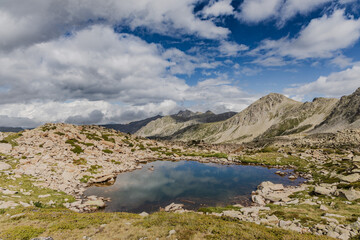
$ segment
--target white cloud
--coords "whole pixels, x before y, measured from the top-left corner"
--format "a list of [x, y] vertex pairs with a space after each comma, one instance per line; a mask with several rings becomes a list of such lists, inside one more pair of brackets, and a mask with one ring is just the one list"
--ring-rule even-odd
[[211, 1], [209, 5], [205, 7], [202, 11], [202, 14], [206, 17], [216, 17], [226, 15], [232, 15], [234, 10], [234, 9], [231, 4], [232, 0], [221, 0], [217, 1]]
[[52, 101], [44, 102], [38, 102], [19, 104], [7, 104], [1, 105], [0, 112], [0, 126], [25, 127], [35, 127], [46, 122], [67, 122], [77, 124], [102, 124], [111, 122], [116, 123], [122, 123], [142, 119], [160, 114], [164, 115], [173, 114], [181, 109], [174, 100], [165, 100], [159, 103], [150, 103], [143, 105], [127, 105], [105, 102], [107, 101], [99, 101], [77, 100], [70, 102], [56, 102]]
[[239, 54], [239, 52], [245, 51], [249, 49], [249, 47], [243, 44], [238, 44], [235, 42], [225, 41], [221, 41], [219, 46], [219, 50], [222, 55], [227, 56], [235, 56]]
[[[206, 69], [216, 67], [219, 63], [204, 61], [200, 58], [190, 56], [177, 49], [164, 50], [160, 45], [148, 43], [133, 35], [115, 33], [111, 27], [100, 25], [95, 25], [75, 32], [70, 36], [14, 50], [10, 53], [0, 51], [0, 114], [4, 124], [12, 121], [8, 119], [18, 120], [28, 127], [47, 122], [97, 123], [122, 122], [137, 120], [156, 115], [174, 113], [180, 109], [180, 103], [190, 101], [196, 105], [216, 111], [232, 109], [238, 109], [248, 104], [250, 96], [236, 87], [232, 86], [230, 82], [216, 84], [190, 86], [183, 80], [172, 74], [191, 72], [198, 68]], [[230, 97], [234, 97], [235, 105], [231, 101]], [[210, 102], [205, 106], [203, 102]]]
[[284, 0], [244, 0], [244, 1], [240, 6], [241, 13], [237, 16], [244, 21], [252, 23], [257, 23], [265, 20], [275, 16], [280, 8], [283, 1]]
[[331, 63], [340, 67], [340, 68], [344, 68], [352, 65], [353, 58], [349, 58], [343, 55], [344, 54], [339, 54], [338, 56], [334, 57], [331, 61]]
[[[288, 57], [296, 59], [319, 58], [330, 58], [339, 50], [352, 46], [360, 38], [360, 19], [355, 19], [351, 16], [346, 16], [343, 10], [335, 10], [331, 16], [325, 15], [320, 18], [311, 20], [311, 22], [303, 29], [302, 29], [297, 37], [290, 39], [287, 37], [277, 40], [265, 40], [261, 42], [260, 46], [255, 49], [251, 52], [252, 55], [256, 55], [260, 58], [254, 62], [263, 63], [272, 62], [267, 59], [281, 59], [285, 57]], [[276, 65], [280, 65], [280, 61], [276, 61]]]
[[195, 101], [198, 101], [196, 105], [191, 107], [192, 110], [197, 111], [202, 111], [211, 110], [217, 113], [229, 111], [235, 111], [237, 112], [242, 110], [257, 99], [258, 96], [253, 95], [245, 92], [239, 88], [235, 86], [233, 86], [232, 82], [223, 77], [221, 77], [214, 79], [207, 79], [203, 81], [199, 81], [193, 88], [189, 88], [187, 92], [189, 96], [188, 99]]
[[[69, 31], [81, 29], [90, 25], [99, 23], [108, 24], [120, 24], [123, 26], [128, 26], [133, 29], [140, 27], [145, 27], [151, 31], [167, 35], [194, 34], [204, 38], [217, 39], [225, 38], [229, 34], [229, 30], [222, 27], [216, 26], [212, 19], [201, 19], [194, 15], [194, 7], [200, 0], [139, 0], [135, 1], [119, 0], [105, 0], [101, 1], [93, 0], [84, 1], [80, 0], [29, 0], [25, 1], [13, 0], [2, 0], [0, 8], [0, 49], [5, 50], [13, 49], [22, 46], [28, 46], [32, 44], [51, 40], [59, 37]], [[222, 13], [220, 9], [213, 9], [213, 13]]]
[[292, 18], [298, 14], [305, 15], [327, 3], [332, 2], [332, 0], [287, 0], [283, 5], [280, 12], [279, 11], [280, 24], [284, 24], [287, 20]]
[[316, 81], [309, 83], [290, 88], [285, 89], [284, 92], [289, 95], [294, 96], [298, 99], [304, 98], [305, 96], [310, 97], [318, 96], [335, 97], [339, 97], [344, 95], [348, 95], [355, 91], [356, 89], [360, 87], [360, 66], [354, 66], [352, 67], [340, 72], [333, 73], [328, 76], [323, 76], [319, 77]]
[[257, 23], [271, 19], [273, 19], [277, 21], [278, 26], [283, 27], [286, 21], [294, 17], [298, 14], [303, 15], [307, 14], [319, 8], [327, 3], [334, 2], [331, 0], [245, 0], [240, 6], [240, 11], [237, 15], [238, 19], [250, 23]]
[[2, 67], [0, 71], [1, 85], [11, 88], [7, 91], [0, 92], [0, 103], [28, 101], [35, 100], [53, 100], [62, 101], [70, 99], [109, 100], [118, 100], [126, 103], [137, 104], [147, 103], [150, 99], [154, 102], [161, 101], [166, 98], [178, 100], [182, 98], [181, 93], [188, 87], [183, 80], [172, 76], [166, 71], [173, 63], [162, 57], [162, 49], [157, 45], [148, 43], [134, 36], [127, 34], [115, 34], [111, 28], [103, 26], [94, 26], [76, 33], [72, 37], [34, 45], [28, 48], [14, 51], [10, 54], [0, 54], [0, 63]]

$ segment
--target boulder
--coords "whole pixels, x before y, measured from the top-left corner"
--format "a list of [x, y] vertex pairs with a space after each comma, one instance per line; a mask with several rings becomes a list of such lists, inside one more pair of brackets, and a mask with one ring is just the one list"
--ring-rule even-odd
[[352, 190], [339, 190], [339, 194], [344, 196], [347, 200], [352, 201], [356, 201], [354, 200], [360, 199], [360, 191]]
[[172, 212], [180, 210], [183, 210], [183, 206], [185, 206], [183, 204], [179, 204], [171, 203], [171, 204], [165, 207], [164, 211], [167, 212]]
[[89, 183], [102, 183], [110, 181], [113, 181], [115, 177], [114, 176], [113, 174], [105, 174], [101, 175], [98, 175], [93, 178], [92, 177], [89, 181]]
[[239, 218], [237, 217], [241, 216], [241, 212], [232, 210], [228, 210], [230, 211], [223, 211], [223, 216], [234, 218]]
[[19, 205], [19, 204], [16, 203], [12, 201], [6, 202], [4, 202], [0, 201], [0, 209], [5, 209], [15, 207]]
[[150, 215], [146, 212], [143, 212], [139, 214], [140, 216], [145, 217], [149, 216]]
[[11, 168], [11, 165], [8, 164], [3, 162], [0, 162], [0, 171], [7, 170]]
[[360, 175], [359, 173], [355, 173], [353, 174], [352, 174], [345, 176], [342, 175], [338, 177], [343, 181], [349, 182], [351, 183], [356, 182], [360, 180]]
[[84, 205], [87, 206], [95, 206], [101, 208], [105, 207], [106, 206], [104, 201], [103, 201], [99, 199], [100, 200], [94, 200], [85, 202]]
[[252, 195], [252, 201], [257, 204], [261, 206], [265, 206], [266, 205], [265, 200], [262, 196], [258, 195]]
[[316, 186], [314, 190], [315, 193], [322, 195], [330, 196], [336, 191], [336, 187], [328, 187]]
[[275, 191], [279, 191], [284, 190], [284, 186], [281, 184], [275, 184], [269, 181], [264, 181], [266, 182], [262, 182], [258, 187], [258, 189], [262, 191], [262, 192]]
[[12, 148], [11, 144], [5, 143], [0, 143], [0, 153], [10, 153]]

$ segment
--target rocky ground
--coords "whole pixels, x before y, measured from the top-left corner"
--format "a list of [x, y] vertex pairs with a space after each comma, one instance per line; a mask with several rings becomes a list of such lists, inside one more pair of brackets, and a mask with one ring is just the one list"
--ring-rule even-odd
[[[48, 124], [41, 127], [16, 134], [0, 133], [0, 220], [5, 228], [0, 228], [0, 239], [9, 239], [2, 232], [10, 231], [14, 226], [10, 223], [34, 220], [33, 211], [38, 211], [41, 216], [49, 209], [53, 209], [53, 214], [66, 211], [61, 209], [65, 207], [76, 212], [89, 212], [105, 206], [107, 200], [96, 196], [84, 197], [83, 192], [89, 184], [113, 182], [118, 173], [141, 168], [141, 164], [155, 159], [192, 160], [225, 164], [253, 164], [271, 167], [296, 169], [295, 174], [289, 175], [281, 171], [276, 173], [292, 179], [303, 177], [308, 180], [305, 184], [295, 187], [289, 187], [264, 181], [252, 195], [253, 206], [245, 207], [238, 205], [221, 208], [205, 208], [195, 212], [184, 210], [181, 205], [175, 203], [163, 210], [173, 212], [198, 219], [199, 224], [207, 219], [200, 216], [218, 219], [251, 222], [272, 229], [280, 228], [305, 234], [304, 238], [323, 235], [340, 239], [358, 239], [360, 227], [360, 130], [349, 130], [329, 135], [301, 136], [277, 139], [271, 142], [243, 145], [207, 145], [200, 142], [183, 143], [161, 142], [145, 139], [96, 126], [76, 126], [65, 124]], [[183, 221], [174, 232], [161, 235], [165, 237], [181, 235], [186, 227]], [[141, 224], [149, 219], [157, 218], [161, 215], [143, 213], [141, 217]], [[117, 218], [109, 213], [103, 222], [112, 223], [108, 218]], [[172, 212], [168, 215], [164, 214], [160, 218], [173, 217]], [[92, 239], [105, 239], [93, 234]], [[47, 233], [43, 231], [30, 236], [35, 236]], [[196, 236], [196, 231], [188, 236]], [[301, 239], [294, 236], [289, 239]]]

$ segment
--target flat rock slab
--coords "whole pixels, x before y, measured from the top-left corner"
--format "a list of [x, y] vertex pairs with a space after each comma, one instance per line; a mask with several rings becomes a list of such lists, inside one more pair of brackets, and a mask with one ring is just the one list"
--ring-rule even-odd
[[356, 201], [354, 200], [360, 199], [360, 191], [352, 190], [340, 190], [339, 193], [345, 196], [347, 200], [352, 201]]
[[2, 153], [6, 153], [6, 154], [11, 152], [12, 148], [12, 145], [10, 144], [4, 143], [0, 143], [0, 152]]
[[11, 168], [11, 165], [8, 164], [3, 162], [0, 162], [0, 171], [2, 171], [7, 170]]
[[340, 176], [339, 178], [344, 181], [349, 182], [351, 183], [356, 182], [360, 180], [360, 175], [359, 173], [355, 173], [350, 175], [344, 176]]

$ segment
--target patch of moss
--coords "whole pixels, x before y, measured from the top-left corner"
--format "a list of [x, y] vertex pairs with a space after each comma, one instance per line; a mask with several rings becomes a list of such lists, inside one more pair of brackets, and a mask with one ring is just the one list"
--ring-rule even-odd
[[83, 158], [79, 158], [81, 159], [74, 159], [73, 162], [74, 165], [86, 165], [87, 164], [87, 160]]
[[105, 149], [101, 151], [105, 152], [103, 153], [111, 154], [114, 152], [108, 149]]
[[93, 176], [84, 175], [80, 180], [80, 182], [84, 183], [88, 183], [91, 178], [93, 178]]
[[91, 165], [89, 169], [88, 168], [88, 172], [92, 173], [93, 174], [97, 174], [98, 173], [98, 169], [101, 169], [103, 167], [99, 165]]
[[1, 233], [0, 236], [2, 238], [5, 240], [7, 239], [12, 240], [29, 240], [38, 236], [44, 232], [45, 232], [45, 229], [41, 228], [37, 228], [32, 226], [16, 226], [14, 227], [9, 229]]
[[60, 136], [64, 136], [66, 134], [58, 131], [54, 133]]
[[3, 143], [7, 143], [12, 145], [12, 147], [18, 146], [18, 142], [17, 144], [16, 139], [22, 136], [22, 133], [14, 133], [16, 134], [11, 134], [6, 137], [2, 140], [0, 142]]
[[42, 125], [42, 129], [41, 127], [42, 131], [47, 132], [45, 131], [55, 130], [57, 127], [54, 125], [44, 125], [43, 127]]

